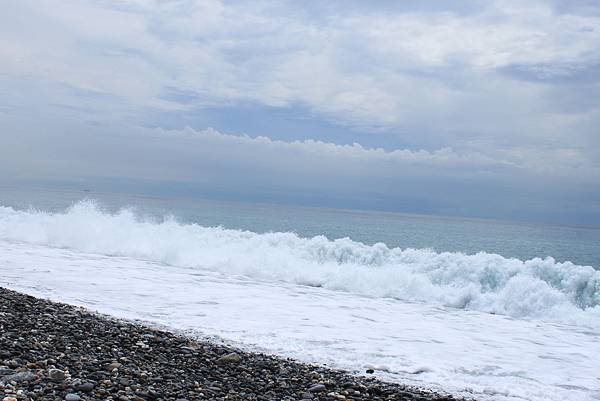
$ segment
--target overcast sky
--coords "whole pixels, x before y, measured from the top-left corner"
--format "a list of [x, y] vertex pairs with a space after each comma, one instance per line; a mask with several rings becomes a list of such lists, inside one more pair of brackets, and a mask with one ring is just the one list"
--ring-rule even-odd
[[531, 220], [600, 225], [600, 2], [595, 0], [459, 1], [216, 1], [6, 0], [0, 14], [0, 172], [3, 185], [70, 187], [309, 205], [367, 208], [422, 213]]

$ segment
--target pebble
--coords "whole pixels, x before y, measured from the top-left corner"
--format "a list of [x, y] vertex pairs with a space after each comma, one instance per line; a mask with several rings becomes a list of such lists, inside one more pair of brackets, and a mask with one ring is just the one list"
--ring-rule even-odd
[[65, 401], [80, 401], [80, 396], [76, 394], [72, 393], [70, 393], [65, 396]]
[[13, 382], [13, 381], [18, 383], [26, 381], [33, 381], [37, 379], [38, 378], [36, 374], [30, 371], [26, 371], [22, 372], [19, 372], [4, 376], [0, 379], [0, 381], [7, 383], [9, 382]]
[[65, 372], [59, 369], [49, 369], [48, 372], [48, 377], [52, 380], [57, 381], [61, 381], [65, 379], [67, 377], [66, 376]]
[[80, 391], [86, 393], [88, 393], [94, 389], [94, 384], [89, 382], [87, 382], [82, 384], [81, 384], [76, 388]]
[[226, 355], [221, 357], [216, 360], [217, 365], [223, 365], [242, 362], [241, 361], [241, 357], [236, 353], [230, 353]]
[[122, 364], [117, 362], [113, 362], [109, 364], [106, 369], [111, 372], [116, 369], [119, 369], [122, 365]]
[[321, 384], [313, 384], [308, 390], [308, 392], [312, 393], [316, 393], [321, 392], [326, 390], [326, 389], [325, 385]]

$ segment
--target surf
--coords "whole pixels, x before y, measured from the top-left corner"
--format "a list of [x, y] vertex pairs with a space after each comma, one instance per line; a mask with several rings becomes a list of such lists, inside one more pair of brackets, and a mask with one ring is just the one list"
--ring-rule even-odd
[[128, 208], [108, 213], [94, 200], [83, 200], [62, 211], [52, 212], [33, 209], [23, 210], [0, 206], [0, 240], [13, 241], [113, 256], [123, 256], [175, 266], [244, 276], [256, 280], [276, 281], [322, 288], [375, 298], [391, 298], [409, 301], [433, 303], [460, 309], [506, 315], [516, 318], [538, 318], [569, 322], [600, 322], [600, 273], [592, 267], [557, 261], [550, 257], [539, 257], [527, 260], [508, 258], [483, 251], [473, 254], [453, 252], [436, 252], [430, 249], [405, 249], [390, 247], [383, 243], [369, 245], [347, 238], [330, 239], [324, 236], [302, 237], [292, 232], [257, 233], [252, 231], [210, 227], [179, 221], [172, 216], [152, 217]]

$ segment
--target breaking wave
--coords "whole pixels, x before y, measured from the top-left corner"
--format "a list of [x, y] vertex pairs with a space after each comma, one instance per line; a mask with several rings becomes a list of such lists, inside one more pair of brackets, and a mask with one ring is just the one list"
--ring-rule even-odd
[[584, 319], [600, 320], [600, 273], [589, 266], [579, 266], [570, 262], [558, 263], [552, 258], [536, 258], [524, 261], [483, 252], [470, 255], [446, 252], [438, 253], [430, 250], [390, 248], [381, 243], [370, 246], [347, 238], [331, 240], [323, 236], [303, 238], [293, 233], [259, 233], [182, 223], [171, 217], [158, 220], [140, 216], [130, 209], [123, 209], [115, 213], [105, 213], [92, 201], [81, 201], [63, 212], [55, 213], [34, 210], [22, 211], [0, 206], [0, 240], [15, 241], [110, 255], [144, 259], [171, 265], [204, 269], [245, 276], [260, 280], [274, 280], [297, 284], [315, 286], [370, 297], [388, 297], [413, 301], [437, 303], [453, 307], [506, 315], [519, 318], [545, 318], [569, 321]]

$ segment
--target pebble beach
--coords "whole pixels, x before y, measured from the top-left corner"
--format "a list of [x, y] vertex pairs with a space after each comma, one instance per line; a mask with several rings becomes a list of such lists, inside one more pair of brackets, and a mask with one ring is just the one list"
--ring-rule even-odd
[[36, 298], [0, 287], [0, 396], [3, 401], [28, 400], [64, 400], [68, 401], [89, 400], [190, 400], [379, 400], [448, 401], [456, 398], [398, 384], [379, 381], [365, 372], [365, 376], [358, 376], [316, 365], [305, 364], [260, 353], [247, 352], [213, 341], [202, 340], [155, 329], [138, 323], [119, 320], [80, 308]]

